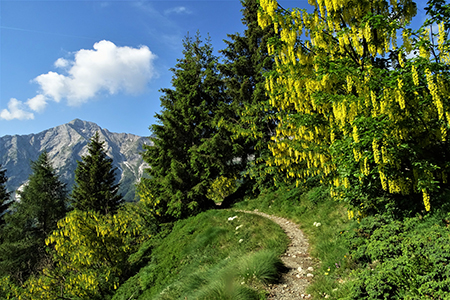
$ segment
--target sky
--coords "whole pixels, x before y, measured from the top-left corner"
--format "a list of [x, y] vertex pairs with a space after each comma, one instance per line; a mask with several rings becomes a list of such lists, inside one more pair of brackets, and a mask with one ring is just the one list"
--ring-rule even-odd
[[[150, 135], [149, 126], [155, 122], [154, 114], [160, 111], [161, 88], [171, 88], [172, 73], [169, 69], [174, 67], [177, 59], [182, 58], [183, 40], [186, 35], [194, 36], [198, 30], [203, 39], [209, 35], [216, 52], [225, 48], [224, 39], [228, 39], [226, 34], [241, 33], [246, 29], [242, 23], [241, 4], [239, 0], [170, 1], [86, 1], [82, 0], [66, 1], [60, 0], [44, 1], [0, 0], [0, 136], [36, 133], [71, 121], [76, 118], [95, 123], [113, 132], [124, 132], [144, 136]], [[308, 8], [307, 0], [291, 1], [278, 0], [284, 8], [295, 7]], [[419, 11], [415, 20], [422, 22], [425, 17], [423, 7], [426, 1], [417, 0]]]

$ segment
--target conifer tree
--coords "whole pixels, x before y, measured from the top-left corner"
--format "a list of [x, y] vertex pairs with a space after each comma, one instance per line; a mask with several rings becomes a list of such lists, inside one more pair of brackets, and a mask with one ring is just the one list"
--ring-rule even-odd
[[155, 115], [160, 124], [152, 125], [154, 146], [148, 146], [143, 156], [144, 160], [150, 164], [149, 179], [142, 179], [139, 189], [141, 199], [149, 205], [155, 216], [163, 220], [172, 220], [176, 218], [182, 218], [196, 213], [212, 205], [212, 201], [205, 196], [213, 181], [221, 175], [231, 178], [237, 175], [238, 170], [233, 163], [233, 159], [239, 150], [239, 145], [231, 143], [230, 133], [227, 129], [217, 126], [221, 116], [227, 112], [226, 104], [228, 100], [224, 92], [225, 87], [217, 68], [218, 63], [209, 41], [203, 44], [198, 33], [195, 38], [187, 37], [184, 41], [184, 58], [178, 60], [177, 66], [171, 70], [174, 74], [172, 81], [173, 89], [161, 89], [164, 94], [161, 98], [162, 112]]
[[6, 212], [10, 204], [10, 194], [7, 190], [5, 185], [7, 181], [6, 172], [6, 170], [2, 169], [2, 167], [0, 164], [0, 226], [4, 225], [4, 215]]
[[123, 203], [123, 197], [118, 193], [119, 187], [116, 177], [116, 169], [112, 164], [112, 159], [107, 156], [103, 146], [105, 142], [100, 142], [100, 138], [98, 132], [92, 137], [88, 147], [88, 155], [82, 157], [82, 161], [78, 161], [78, 165], [75, 171], [75, 184], [71, 196], [71, 201], [74, 208], [83, 211], [95, 211], [104, 215], [109, 214], [115, 214], [120, 205]]
[[3, 242], [0, 246], [0, 275], [8, 274], [20, 281], [24, 279], [31, 274], [42, 268], [46, 257], [45, 246], [45, 240], [50, 233], [57, 227], [57, 221], [64, 217], [67, 211], [67, 196], [66, 185], [61, 182], [52, 166], [47, 152], [45, 150], [31, 166], [33, 173], [29, 176], [29, 180], [22, 192], [18, 192], [20, 199], [11, 206], [12, 213], [5, 215], [6, 224], [2, 234]]
[[270, 153], [268, 146], [269, 141], [274, 132], [276, 126], [271, 117], [273, 113], [269, 104], [269, 99], [266, 94], [264, 73], [269, 72], [272, 68], [273, 60], [267, 53], [267, 44], [269, 39], [275, 35], [275, 31], [270, 26], [263, 29], [259, 26], [257, 20], [259, 5], [258, 0], [241, 0], [243, 17], [242, 22], [247, 28], [242, 36], [238, 33], [228, 35], [231, 41], [226, 41], [227, 49], [219, 51], [225, 56], [225, 61], [219, 68], [225, 77], [227, 92], [231, 99], [230, 108], [233, 114], [221, 124], [233, 132], [234, 142], [242, 145], [242, 152], [239, 156], [242, 170], [256, 181], [256, 186], [262, 187], [273, 184], [271, 173], [278, 173], [278, 170], [272, 170], [265, 163]]

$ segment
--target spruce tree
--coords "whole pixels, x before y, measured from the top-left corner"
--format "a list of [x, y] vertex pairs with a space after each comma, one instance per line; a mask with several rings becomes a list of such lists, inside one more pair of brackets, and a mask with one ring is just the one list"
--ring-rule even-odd
[[29, 177], [29, 179], [23, 190], [18, 192], [19, 200], [13, 203], [11, 207], [12, 213], [5, 215], [6, 224], [2, 233], [3, 242], [0, 246], [0, 275], [4, 275], [9, 274], [19, 281], [26, 279], [29, 275], [41, 269], [47, 257], [45, 250], [45, 239], [57, 226], [57, 221], [64, 217], [67, 211], [67, 196], [66, 185], [60, 181], [55, 171], [52, 166], [47, 152], [43, 151], [36, 161], [31, 163], [32, 173]]
[[7, 179], [6, 174], [6, 170], [1, 168], [3, 167], [0, 164], [0, 228], [5, 223], [4, 219], [4, 215], [6, 212], [10, 204], [10, 193], [7, 191], [6, 186]]
[[117, 210], [124, 200], [118, 192], [119, 188], [116, 177], [116, 172], [117, 168], [113, 167], [112, 163], [112, 159], [107, 156], [104, 147], [104, 142], [100, 142], [98, 131], [91, 139], [88, 145], [88, 155], [82, 157], [82, 161], [78, 161], [78, 165], [75, 171], [75, 184], [71, 196], [71, 201], [74, 208], [83, 211], [93, 211], [98, 212], [104, 215], [111, 214], [115, 214]]
[[257, 0], [241, 0], [243, 17], [242, 22], [247, 28], [243, 34], [229, 34], [230, 41], [226, 41], [227, 48], [220, 51], [225, 57], [225, 61], [219, 68], [225, 77], [227, 92], [231, 100], [229, 108], [233, 113], [220, 124], [234, 132], [234, 142], [241, 145], [243, 150], [240, 155], [241, 169], [255, 181], [248, 185], [261, 188], [273, 185], [272, 173], [279, 173], [266, 165], [266, 159], [270, 154], [268, 143], [275, 130], [276, 124], [271, 118], [273, 114], [266, 91], [264, 74], [272, 69], [273, 59], [267, 54], [267, 41], [275, 35], [273, 28], [261, 29], [258, 24], [257, 15], [259, 5]]
[[164, 94], [161, 98], [162, 111], [154, 116], [160, 123], [152, 126], [154, 146], [148, 146], [143, 156], [144, 160], [151, 166], [148, 172], [150, 179], [142, 179], [139, 188], [141, 199], [149, 204], [155, 216], [163, 220], [171, 220], [188, 216], [210, 207], [214, 203], [205, 196], [213, 181], [221, 175], [232, 177], [237, 174], [237, 169], [233, 162], [237, 149], [231, 141], [230, 132], [224, 128], [217, 126], [223, 114], [226, 113], [228, 100], [224, 91], [225, 86], [217, 68], [218, 63], [209, 40], [203, 43], [198, 33], [194, 38], [187, 37], [184, 41], [184, 58], [178, 60], [176, 67], [170, 70], [174, 73], [172, 81], [173, 89], [166, 88], [161, 90]]

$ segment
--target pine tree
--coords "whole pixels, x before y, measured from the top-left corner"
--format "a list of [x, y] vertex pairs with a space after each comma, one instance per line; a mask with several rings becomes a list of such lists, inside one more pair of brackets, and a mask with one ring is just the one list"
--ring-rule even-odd
[[242, 153], [240, 153], [241, 170], [255, 180], [252, 185], [262, 188], [273, 184], [272, 173], [279, 173], [266, 166], [266, 160], [270, 154], [268, 143], [275, 130], [276, 124], [271, 118], [272, 112], [270, 108], [269, 99], [266, 94], [264, 73], [269, 72], [273, 65], [273, 59], [268, 55], [267, 46], [268, 40], [275, 35], [273, 28], [262, 29], [258, 24], [257, 20], [259, 5], [258, 0], [241, 0], [243, 17], [242, 22], [247, 28], [243, 34], [229, 34], [230, 41], [226, 41], [227, 49], [219, 51], [225, 56], [225, 62], [219, 67], [225, 77], [227, 92], [231, 99], [230, 108], [233, 114], [221, 124], [234, 132], [234, 141], [242, 146]]
[[4, 215], [6, 212], [10, 204], [10, 194], [7, 190], [5, 185], [7, 181], [6, 172], [6, 170], [3, 170], [1, 164], [0, 167], [0, 228], [5, 223], [4, 219]]
[[160, 124], [152, 125], [153, 138], [154, 146], [147, 147], [143, 157], [150, 166], [148, 173], [151, 179], [142, 179], [139, 188], [141, 199], [147, 203], [152, 210], [155, 216], [163, 220], [171, 220], [175, 218], [182, 218], [196, 213], [209, 207], [214, 203], [206, 197], [208, 190], [215, 179], [222, 175], [231, 178], [237, 175], [238, 170], [233, 163], [233, 159], [239, 150], [239, 145], [232, 144], [229, 130], [217, 126], [223, 114], [227, 113], [227, 98], [224, 91], [225, 87], [217, 68], [217, 59], [212, 53], [213, 49], [208, 41], [203, 44], [198, 33], [194, 39], [187, 37], [184, 41], [184, 58], [178, 60], [176, 67], [170, 70], [174, 73], [172, 83], [173, 89], [162, 89], [163, 95], [161, 99], [162, 112], [155, 115]]
[[74, 208], [79, 210], [86, 211], [92, 210], [100, 213], [104, 215], [116, 213], [118, 208], [123, 202], [122, 196], [118, 193], [119, 187], [116, 177], [116, 168], [112, 164], [112, 159], [107, 156], [103, 146], [105, 142], [100, 142], [100, 138], [98, 132], [92, 137], [88, 147], [88, 155], [82, 157], [82, 161], [78, 161], [78, 165], [75, 171], [75, 184], [71, 196], [71, 201]]
[[37, 160], [33, 162], [31, 167], [33, 172], [29, 177], [29, 181], [24, 188], [19, 194], [20, 200], [14, 203], [11, 207], [12, 213], [5, 216], [6, 225], [2, 233], [3, 242], [0, 246], [0, 275], [8, 274], [20, 281], [41, 268], [47, 257], [45, 250], [45, 239], [57, 226], [57, 221], [64, 217], [67, 211], [67, 193], [65, 184], [61, 182], [52, 166], [47, 152], [43, 151]]

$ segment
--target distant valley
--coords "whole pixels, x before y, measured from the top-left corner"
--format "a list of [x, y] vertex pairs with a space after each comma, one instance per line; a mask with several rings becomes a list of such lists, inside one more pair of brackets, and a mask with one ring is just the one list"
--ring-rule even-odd
[[36, 160], [42, 151], [47, 150], [53, 164], [62, 181], [66, 183], [70, 189], [74, 183], [74, 172], [77, 166], [77, 162], [82, 156], [87, 154], [87, 144], [95, 132], [99, 132], [100, 140], [105, 142], [104, 146], [108, 156], [112, 158], [114, 165], [117, 169], [117, 176], [121, 184], [121, 192], [126, 201], [133, 201], [135, 197], [135, 184], [143, 175], [146, 166], [140, 154], [143, 150], [143, 144], [152, 145], [148, 138], [126, 133], [114, 133], [102, 128], [94, 123], [76, 119], [68, 123], [35, 134], [7, 136], [0, 137], [0, 163], [7, 171], [8, 180], [7, 185], [8, 190], [15, 191], [25, 183], [31, 173], [30, 162]]

